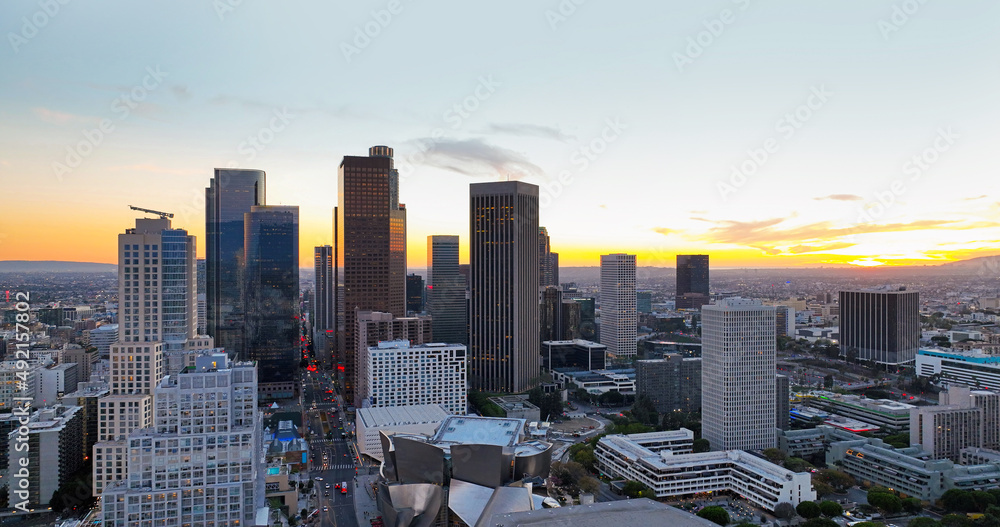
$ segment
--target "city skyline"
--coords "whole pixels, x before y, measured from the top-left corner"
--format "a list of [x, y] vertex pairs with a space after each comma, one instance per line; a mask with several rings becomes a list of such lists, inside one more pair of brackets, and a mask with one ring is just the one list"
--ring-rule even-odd
[[[618, 250], [669, 268], [675, 253], [710, 253], [719, 267], [930, 263], [998, 253], [1000, 218], [990, 171], [998, 107], [990, 102], [1000, 82], [998, 68], [981, 68], [980, 52], [999, 43], [988, 22], [1000, 7], [986, 2], [922, 5], [911, 14], [857, 0], [830, 5], [777, 7], [741, 0], [689, 5], [647, 3], [642, 14], [599, 4], [577, 5], [568, 13], [555, 4], [397, 6], [310, 6], [308, 12], [242, 4], [227, 11], [183, 2], [151, 19], [97, 8], [60, 9], [51, 23], [25, 35], [20, 21], [39, 9], [35, 3], [0, 7], [10, 32], [4, 62], [0, 172], [6, 190], [36, 214], [26, 226], [9, 210], [0, 212], [0, 259], [113, 262], [115, 248], [105, 237], [131, 218], [128, 204], [176, 213], [176, 224], [202, 239], [200, 192], [214, 169], [237, 166], [269, 172], [269, 204], [301, 206], [300, 262], [311, 261], [313, 247], [333, 243], [329, 222], [336, 200], [337, 160], [377, 143], [396, 148], [408, 217], [408, 259], [413, 268], [426, 261], [426, 235], [457, 233], [465, 243], [467, 184], [518, 178], [543, 188], [541, 219], [564, 266], [598, 266], [599, 255]], [[406, 83], [341, 82], [380, 74], [388, 62]], [[168, 37], [182, 21], [201, 36], [181, 44]], [[426, 59], [443, 48], [449, 68], [428, 68]], [[261, 24], [276, 31], [268, 39], [236, 28]], [[122, 37], [135, 42], [134, 53], [115, 61]], [[495, 23], [486, 27], [468, 22], [486, 18]]]

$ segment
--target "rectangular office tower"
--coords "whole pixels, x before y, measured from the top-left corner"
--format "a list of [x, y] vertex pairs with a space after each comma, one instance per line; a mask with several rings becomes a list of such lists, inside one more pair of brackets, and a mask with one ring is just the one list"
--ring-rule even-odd
[[424, 311], [424, 279], [420, 275], [414, 274], [408, 274], [406, 277], [406, 311], [410, 314], [418, 314]]
[[336, 283], [334, 271], [334, 262], [333, 247], [328, 245], [314, 247], [315, 286], [314, 305], [313, 309], [314, 315], [313, 326], [314, 334], [322, 333], [329, 329], [336, 330], [336, 310], [335, 299]]
[[107, 487], [101, 496], [100, 511], [103, 527], [158, 526], [254, 526], [256, 511], [264, 505], [263, 460], [261, 436], [262, 420], [257, 408], [257, 381], [254, 363], [229, 361], [225, 353], [209, 353], [194, 357], [194, 365], [175, 375], [165, 377], [155, 389], [155, 418], [152, 426], [132, 433], [125, 444], [128, 477]]
[[216, 169], [206, 193], [206, 332], [214, 338], [216, 344], [232, 354], [238, 355], [244, 352], [242, 284], [241, 280], [244, 254], [244, 215], [251, 211], [251, 207], [265, 205], [265, 172], [258, 170], [234, 169]]
[[887, 289], [875, 289], [855, 291], [840, 291], [839, 296], [840, 318], [840, 354], [851, 360], [856, 359], [890, 365], [904, 364], [914, 361], [918, 350], [920, 335], [919, 296], [917, 292], [900, 288], [895, 290]]
[[558, 253], [551, 252], [550, 239], [546, 227], [540, 227], [538, 237], [540, 269], [540, 287], [553, 286], [559, 287], [558, 268]]
[[459, 235], [433, 235], [427, 237], [427, 311], [433, 320], [432, 338], [434, 342], [454, 344], [467, 344], [468, 338], [466, 291], [466, 281], [459, 269]]
[[774, 447], [776, 443], [776, 376], [775, 307], [765, 306], [758, 300], [731, 297], [702, 308], [702, 415], [703, 437], [709, 440], [712, 450], [756, 450]]
[[608, 347], [608, 354], [620, 357], [635, 356], [637, 351], [636, 270], [636, 255], [619, 254], [601, 255], [601, 281], [600, 286], [601, 320], [600, 343]]
[[335, 220], [338, 260], [343, 265], [344, 295], [344, 330], [345, 400], [353, 400], [357, 382], [356, 362], [355, 319], [357, 310], [385, 311], [401, 318], [406, 314], [405, 296], [406, 256], [406, 207], [399, 202], [399, 175], [394, 166], [392, 149], [386, 146], [374, 146], [369, 149], [369, 157], [344, 156], [338, 172], [339, 203]]
[[676, 293], [675, 300], [677, 309], [697, 309], [709, 303], [710, 299], [709, 286], [709, 255], [676, 255]]
[[516, 393], [529, 389], [540, 374], [540, 330], [538, 292], [539, 280], [538, 226], [539, 192], [538, 186], [519, 181], [479, 183], [470, 185], [470, 300], [469, 377], [472, 388], [486, 391]]
[[247, 351], [239, 360], [257, 361], [260, 393], [266, 398], [284, 399], [294, 396], [295, 375], [300, 361], [299, 287], [299, 231], [297, 206], [254, 206], [245, 216], [245, 276], [246, 290], [244, 294], [246, 319], [245, 340]]

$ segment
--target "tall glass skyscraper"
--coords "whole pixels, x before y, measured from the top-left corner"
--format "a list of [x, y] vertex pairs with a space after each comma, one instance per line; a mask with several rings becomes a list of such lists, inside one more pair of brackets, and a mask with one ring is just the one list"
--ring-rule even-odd
[[432, 318], [432, 327], [433, 341], [451, 344], [468, 344], [467, 306], [465, 296], [466, 282], [459, 270], [459, 235], [433, 235], [427, 237], [427, 310]]
[[254, 206], [245, 216], [245, 288], [244, 292], [246, 319], [245, 332], [246, 352], [241, 360], [257, 360], [260, 392], [266, 397], [281, 398], [292, 396], [294, 388], [295, 373], [299, 362], [299, 270], [298, 245], [299, 239], [298, 206]]
[[338, 179], [339, 200], [335, 219], [337, 262], [344, 267], [344, 328], [343, 355], [345, 399], [353, 402], [357, 383], [356, 360], [356, 310], [387, 312], [399, 317], [405, 316], [406, 262], [406, 207], [399, 202], [399, 176], [393, 162], [393, 150], [386, 146], [370, 147], [368, 157], [345, 156], [339, 168]]
[[709, 255], [676, 255], [676, 308], [697, 309], [709, 303], [710, 299], [709, 292]]
[[206, 329], [209, 335], [215, 338], [216, 345], [237, 356], [246, 355], [243, 340], [243, 301], [241, 297], [243, 268], [245, 255], [244, 238], [244, 216], [254, 206], [265, 205], [265, 172], [258, 170], [232, 169], [216, 169], [206, 193]]
[[334, 264], [333, 247], [328, 245], [314, 247], [315, 290], [313, 310], [314, 316], [313, 327], [316, 332], [323, 332], [330, 329], [336, 330], [336, 309], [335, 300], [336, 282], [334, 272]]
[[471, 273], [469, 379], [472, 387], [487, 391], [515, 393], [529, 389], [538, 380], [541, 366], [539, 304], [539, 186], [519, 181], [471, 184], [470, 189], [470, 267]]

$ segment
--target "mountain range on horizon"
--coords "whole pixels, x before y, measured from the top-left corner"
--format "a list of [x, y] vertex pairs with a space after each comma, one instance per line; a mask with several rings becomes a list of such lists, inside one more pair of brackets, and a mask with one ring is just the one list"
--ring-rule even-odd
[[[827, 269], [832, 270], [859, 269], [867, 272], [896, 270], [957, 272], [961, 274], [973, 274], [1000, 275], [1000, 254], [955, 261], [917, 266], [885, 266], [861, 268], [843, 264], [832, 264], [824, 266], [797, 267], [740, 267], [724, 268], [712, 267], [717, 271], [762, 270], [808, 270]], [[65, 272], [94, 273], [117, 272], [117, 265], [97, 262], [9, 260], [0, 260], [0, 273], [20, 273], [41, 272], [54, 273]], [[598, 270], [600, 266], [568, 266], [560, 268], [560, 274], [567, 278], [578, 273], [587, 275]], [[638, 269], [657, 270], [656, 275], [667, 272], [673, 273], [676, 267], [639, 266]], [[407, 270], [419, 274], [424, 274], [425, 269], [420, 267], [412, 267]], [[311, 267], [302, 267], [303, 270], [311, 270]]]

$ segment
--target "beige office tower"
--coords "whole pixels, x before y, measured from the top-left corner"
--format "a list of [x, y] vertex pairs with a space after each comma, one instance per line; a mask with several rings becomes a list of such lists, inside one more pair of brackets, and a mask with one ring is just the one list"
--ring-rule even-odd
[[757, 450], [774, 447], [776, 443], [776, 360], [775, 307], [764, 305], [758, 300], [733, 297], [720, 300], [717, 304], [702, 306], [702, 415], [703, 437], [709, 441], [712, 450]]
[[184, 356], [191, 350], [212, 348], [213, 338], [196, 335], [197, 318], [195, 238], [182, 229], [172, 229], [170, 219], [161, 217], [156, 219], [137, 219], [135, 227], [118, 236], [119, 300], [119, 319], [118, 342], [110, 346], [109, 394], [98, 402], [98, 435], [94, 450], [93, 477], [93, 496], [99, 496], [107, 484], [125, 478], [127, 457], [126, 439], [131, 431], [152, 425], [153, 391], [164, 375], [185, 366]]
[[636, 264], [636, 255], [620, 254], [601, 255], [600, 309], [601, 319], [600, 343], [606, 346], [609, 354], [619, 357], [629, 357], [637, 355]]

